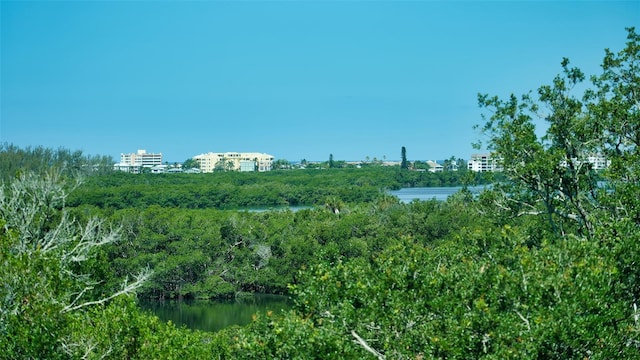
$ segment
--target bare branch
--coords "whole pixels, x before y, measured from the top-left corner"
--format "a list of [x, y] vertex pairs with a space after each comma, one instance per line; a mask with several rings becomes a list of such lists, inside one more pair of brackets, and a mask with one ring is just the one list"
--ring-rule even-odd
[[531, 327], [529, 322], [521, 313], [516, 310], [514, 310], [517, 315], [522, 319], [526, 326], [528, 332], [531, 332]]
[[378, 359], [383, 360], [385, 359], [385, 356], [367, 344], [367, 342], [363, 339], [353, 330], [351, 332], [352, 336], [356, 339], [355, 342], [362, 346], [365, 350], [369, 352], [378, 358]]
[[75, 301], [73, 303], [66, 306], [60, 311], [64, 313], [72, 311], [88, 306], [102, 304], [108, 301], [121, 295], [130, 294], [134, 293], [139, 288], [148, 280], [152, 273], [148, 268], [135, 276], [135, 280], [130, 285], [126, 279], [123, 283], [123, 288], [119, 291], [107, 297], [98, 300], [85, 302], [77, 305], [73, 305]]

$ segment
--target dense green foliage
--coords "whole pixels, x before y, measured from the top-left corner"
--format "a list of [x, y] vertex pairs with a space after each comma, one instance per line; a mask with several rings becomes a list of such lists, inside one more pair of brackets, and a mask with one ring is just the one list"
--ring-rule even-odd
[[436, 173], [426, 172], [400, 171], [398, 167], [370, 167], [360, 169], [330, 169], [286, 170], [261, 173], [220, 172], [209, 174], [138, 174], [116, 173], [88, 178], [82, 186], [69, 197], [68, 205], [73, 207], [81, 205], [93, 205], [100, 208], [122, 209], [131, 208], [139, 208], [154, 205], [165, 207], [177, 207], [194, 209], [217, 208], [224, 208], [228, 209], [267, 206], [323, 205], [328, 198], [335, 197], [346, 203], [369, 202], [383, 195], [383, 189], [398, 189], [402, 187], [424, 187], [472, 185], [486, 183], [490, 180], [486, 175], [469, 173], [465, 171]]
[[[74, 215], [78, 217], [101, 215], [122, 226], [124, 241], [109, 248], [109, 258], [116, 266], [118, 276], [147, 265], [155, 270], [153, 277], [139, 296], [162, 299], [229, 297], [240, 291], [284, 293], [302, 264], [317, 263], [319, 254], [324, 254], [328, 260], [342, 257], [368, 257], [398, 236], [404, 229], [389, 229], [380, 219], [370, 216], [368, 208], [357, 204], [395, 202], [385, 194], [384, 188], [395, 188], [402, 184], [429, 185], [458, 184], [469, 174], [462, 172], [439, 173], [399, 171], [397, 167], [373, 167], [362, 169], [292, 170], [263, 173], [224, 172], [211, 174], [134, 174], [118, 173], [91, 177], [68, 197], [67, 205], [74, 208]], [[308, 204], [314, 207], [294, 212], [286, 210], [258, 213], [243, 211], [221, 211], [217, 208], [245, 208]], [[441, 230], [430, 230], [422, 236], [428, 236]], [[487, 179], [482, 176], [477, 176], [479, 182]]]
[[20, 148], [14, 145], [6, 143], [0, 143], [0, 180], [6, 181], [24, 172], [35, 172], [40, 173], [51, 168], [56, 168], [66, 174], [75, 176], [87, 174], [102, 174], [111, 172], [113, 161], [111, 157], [107, 156], [92, 156], [83, 154], [81, 150], [73, 151], [64, 148], [60, 148], [56, 150], [42, 147], [34, 147]]
[[[602, 74], [591, 79], [592, 85], [580, 98], [572, 91], [586, 77], [563, 60], [563, 74], [533, 95], [503, 99], [481, 94], [480, 105], [490, 112], [482, 125], [489, 146], [502, 161], [505, 179], [477, 197], [464, 190], [444, 202], [428, 201], [405, 204], [384, 193], [383, 189], [422, 183], [439, 175], [383, 168], [279, 171], [271, 174], [226, 173], [201, 176], [113, 175], [92, 177], [69, 197], [58, 181], [38, 182], [36, 177], [20, 177], [4, 185], [0, 194], [0, 283], [0, 345], [6, 358], [226, 358], [231, 359], [306, 358], [523, 359], [640, 359], [640, 267], [639, 145], [640, 141], [640, 37], [630, 28], [627, 47], [618, 53], [606, 51]], [[258, 313], [250, 325], [209, 333], [180, 329], [141, 312], [119, 280], [148, 267], [155, 272], [138, 291], [141, 296], [210, 298], [245, 291], [288, 292], [296, 303], [291, 311]], [[279, 204], [318, 204], [305, 210], [258, 212], [219, 210], [228, 207]], [[605, 154], [611, 166], [598, 174], [586, 160], [592, 154]], [[549, 127], [541, 138], [533, 125], [543, 107]], [[102, 225], [109, 223], [121, 226], [113, 231]], [[110, 222], [94, 222], [96, 215]]]
[[66, 191], [64, 178], [55, 173], [39, 175], [23, 175], [0, 189], [0, 345], [2, 359], [54, 359], [77, 358], [161, 358], [202, 357], [211, 353], [211, 347], [216, 346], [206, 334], [182, 331], [170, 324], [165, 324], [139, 311], [131, 295], [147, 276], [144, 272], [118, 286], [101, 252], [105, 245], [117, 240], [118, 233], [97, 219], [82, 222], [74, 221], [62, 210]]
[[109, 260], [115, 267], [117, 275], [121, 276], [147, 266], [154, 269], [154, 275], [139, 294], [144, 297], [159, 298], [200, 298], [229, 297], [240, 291], [255, 292], [286, 293], [288, 284], [295, 282], [297, 271], [305, 265], [321, 261], [335, 261], [354, 258], [369, 258], [404, 236], [410, 236], [416, 241], [427, 243], [430, 239], [442, 237], [454, 229], [459, 220], [437, 212], [442, 205], [434, 201], [404, 205], [391, 197], [384, 197], [369, 205], [342, 205], [339, 215], [330, 208], [320, 207], [296, 211], [236, 212], [228, 211], [150, 207], [142, 210], [127, 209], [114, 212], [109, 219], [114, 223], [121, 224], [123, 241], [108, 248]]

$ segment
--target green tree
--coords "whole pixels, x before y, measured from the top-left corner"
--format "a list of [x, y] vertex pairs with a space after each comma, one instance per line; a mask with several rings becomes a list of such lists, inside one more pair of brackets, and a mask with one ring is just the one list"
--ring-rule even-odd
[[402, 146], [401, 151], [401, 169], [408, 169], [409, 165], [407, 161], [406, 147]]
[[79, 175], [88, 176], [98, 174], [110, 174], [113, 170], [113, 159], [109, 156], [85, 156], [80, 150], [73, 151], [63, 148], [53, 149], [41, 147], [43, 146], [21, 148], [11, 144], [5, 143], [0, 143], [0, 179], [6, 181], [22, 172], [27, 171], [39, 173], [43, 173], [54, 167], [58, 169], [68, 176], [75, 176]]
[[182, 165], [182, 168], [186, 170], [187, 169], [200, 169], [200, 163], [194, 159], [192, 158], [188, 158], [190, 159], [185, 160]]
[[[586, 91], [581, 98], [573, 91], [586, 77], [579, 69], [570, 67], [568, 58], [562, 61], [563, 74], [556, 77], [552, 84], [539, 87], [536, 100], [530, 93], [519, 98], [513, 95], [507, 100], [480, 94], [479, 105], [491, 111], [482, 129], [489, 135], [489, 149], [494, 151], [501, 160], [505, 173], [510, 180], [499, 187], [504, 189], [504, 209], [509, 209], [514, 216], [531, 215], [543, 215], [552, 232], [561, 236], [574, 229], [590, 238], [594, 236], [596, 227], [611, 221], [611, 215], [628, 218], [629, 212], [618, 210], [634, 208], [635, 197], [626, 195], [638, 189], [639, 169], [640, 117], [638, 110], [640, 87], [638, 64], [640, 60], [640, 38], [633, 28], [628, 28], [628, 44], [618, 55], [606, 49], [602, 74], [591, 78], [594, 88]], [[534, 123], [541, 116], [549, 126], [545, 134], [539, 138]], [[595, 171], [593, 158], [602, 158], [611, 166], [604, 172]], [[607, 180], [608, 187], [604, 189], [598, 186], [598, 180], [603, 177]], [[599, 214], [606, 208], [607, 214]]]
[[272, 169], [275, 170], [286, 169], [290, 169], [291, 167], [290, 163], [288, 160], [284, 159], [278, 159], [272, 163]]
[[[586, 78], [578, 68], [570, 68], [568, 59], [564, 59], [562, 63], [563, 75], [555, 78], [552, 85], [539, 87], [537, 101], [529, 94], [523, 96], [519, 99], [513, 94], [507, 101], [485, 95], [479, 95], [480, 106], [490, 110], [491, 117], [483, 117], [486, 121], [482, 129], [489, 135], [489, 149], [495, 152], [499, 159], [506, 175], [512, 180], [504, 185], [505, 194], [511, 194], [509, 204], [515, 215], [544, 215], [552, 231], [557, 234], [564, 233], [572, 227], [589, 236], [593, 234], [592, 219], [588, 215], [592, 205], [592, 195], [596, 189], [597, 179], [588, 161], [592, 139], [583, 130], [586, 117], [584, 104], [573, 95], [572, 89]], [[534, 123], [542, 109], [550, 111], [542, 115], [549, 125], [547, 132], [544, 136], [538, 137]], [[516, 198], [515, 194], [523, 195]]]
[[227, 169], [227, 160], [226, 158], [222, 158], [216, 162], [214, 166], [214, 171], [226, 171]]
[[329, 160], [328, 164], [329, 168], [334, 168], [335, 165], [334, 160], [333, 154], [331, 154], [330, 153]]
[[617, 54], [607, 49], [602, 66], [603, 74], [591, 78], [596, 89], [586, 91], [585, 99], [587, 103], [588, 115], [581, 130], [586, 133], [590, 150], [603, 154], [610, 165], [604, 175], [613, 191], [607, 191], [606, 195], [617, 195], [608, 208], [619, 216], [629, 216], [636, 219], [640, 218], [638, 211], [634, 210], [629, 214], [629, 209], [637, 209], [633, 204], [637, 198], [631, 194], [638, 191], [640, 181], [640, 113], [639, 109], [640, 99], [640, 37], [633, 28], [628, 28], [627, 46]]
[[118, 240], [119, 232], [100, 219], [92, 218], [83, 225], [70, 218], [64, 207], [67, 191], [62, 178], [57, 171], [38, 176], [27, 173], [0, 188], [0, 280], [3, 285], [0, 300], [0, 345], [4, 350], [2, 356], [9, 358], [59, 358], [65, 355], [90, 352], [93, 345], [91, 341], [77, 342], [73, 340], [73, 330], [78, 318], [82, 319], [90, 308], [102, 305], [119, 296], [134, 293], [149, 276], [149, 272], [141, 272], [131, 281], [125, 281], [120, 289], [112, 289], [106, 286], [108, 279], [94, 279], [98, 264], [93, 261], [102, 247]]

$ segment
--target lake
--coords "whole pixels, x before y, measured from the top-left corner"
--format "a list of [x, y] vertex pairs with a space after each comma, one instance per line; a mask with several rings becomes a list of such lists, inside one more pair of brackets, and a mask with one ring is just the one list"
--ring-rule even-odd
[[184, 325], [189, 328], [207, 331], [216, 331], [234, 325], [245, 325], [250, 323], [254, 314], [258, 312], [263, 313], [269, 311], [278, 312], [292, 308], [292, 301], [287, 296], [264, 294], [255, 294], [247, 296], [239, 297], [235, 299], [214, 301], [203, 301], [199, 300], [189, 301], [141, 301], [140, 306], [143, 310], [148, 311], [159, 317], [162, 321], [170, 321], [179, 326]]
[[[463, 187], [416, 187], [414, 188], [403, 188], [399, 190], [389, 191], [390, 194], [398, 197], [401, 202], [405, 203], [409, 203], [414, 200], [426, 201], [434, 199], [440, 201], [445, 201], [450, 196], [461, 190]], [[474, 195], [479, 193], [487, 187], [484, 186], [467, 187]]]

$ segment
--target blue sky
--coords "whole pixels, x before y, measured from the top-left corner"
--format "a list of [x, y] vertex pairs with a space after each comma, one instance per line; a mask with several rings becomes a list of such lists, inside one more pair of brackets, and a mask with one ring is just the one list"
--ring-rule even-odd
[[163, 153], [165, 161], [181, 161], [203, 152], [265, 152], [286, 160], [327, 160], [332, 153], [335, 160], [398, 159], [404, 145], [410, 160], [444, 159], [453, 156], [467, 158], [475, 151], [470, 144], [481, 136], [472, 127], [480, 121], [481, 110], [477, 106], [477, 93], [497, 95], [521, 94], [552, 81], [564, 56], [588, 74], [598, 74], [605, 47], [620, 51], [626, 40], [625, 26], [640, 26], [640, 1], [626, 2], [536, 2], [338, 1], [191, 1], [66, 1], [1, 1], [1, 86], [0, 141], [20, 146], [60, 147], [114, 157], [140, 149]]

